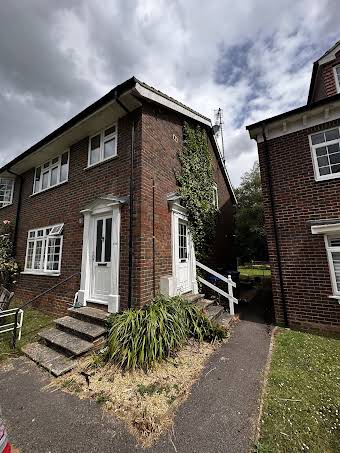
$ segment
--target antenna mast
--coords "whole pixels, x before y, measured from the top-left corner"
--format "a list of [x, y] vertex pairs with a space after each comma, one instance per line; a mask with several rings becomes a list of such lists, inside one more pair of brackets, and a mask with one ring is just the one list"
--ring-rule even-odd
[[225, 156], [224, 141], [223, 134], [223, 123], [224, 125], [223, 118], [223, 111], [221, 108], [217, 108], [219, 109], [215, 111], [215, 125], [216, 135], [221, 135], [221, 140], [222, 156], [224, 164], [225, 164], [226, 159]]

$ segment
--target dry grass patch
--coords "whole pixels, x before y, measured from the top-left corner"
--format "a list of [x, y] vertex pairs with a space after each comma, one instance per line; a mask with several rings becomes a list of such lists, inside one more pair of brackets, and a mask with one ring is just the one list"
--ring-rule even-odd
[[199, 377], [208, 359], [218, 347], [218, 343], [210, 343], [190, 341], [176, 356], [157, 364], [147, 373], [139, 369], [129, 372], [124, 372], [116, 366], [109, 363], [105, 364], [98, 364], [98, 356], [83, 359], [77, 368], [65, 377], [55, 380], [52, 385], [61, 388], [65, 391], [77, 394], [81, 399], [88, 398], [94, 399], [108, 411], [126, 423], [131, 431], [143, 446], [147, 447], [157, 440], [161, 434], [172, 426], [172, 421], [176, 410], [183, 401], [187, 398], [194, 383]]

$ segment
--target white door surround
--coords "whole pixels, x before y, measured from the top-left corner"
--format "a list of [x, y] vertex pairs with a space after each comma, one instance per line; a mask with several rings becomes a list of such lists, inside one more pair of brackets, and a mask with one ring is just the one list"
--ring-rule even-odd
[[120, 241], [120, 211], [121, 205], [127, 200], [109, 195], [98, 198], [81, 211], [84, 217], [83, 242], [81, 276], [80, 289], [78, 293], [78, 301], [79, 305], [84, 306], [89, 302], [107, 305], [110, 313], [118, 312], [119, 308], [119, 263]]
[[196, 277], [195, 252], [188, 223], [187, 210], [180, 203], [180, 198], [177, 194], [168, 198], [169, 206], [171, 211], [172, 261], [172, 275], [161, 277], [160, 288], [161, 293], [170, 296], [182, 294], [189, 292], [196, 294], [198, 293], [198, 287]]

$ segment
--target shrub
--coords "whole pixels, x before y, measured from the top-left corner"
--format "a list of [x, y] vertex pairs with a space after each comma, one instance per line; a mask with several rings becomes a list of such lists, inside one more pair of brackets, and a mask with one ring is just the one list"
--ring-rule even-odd
[[179, 297], [169, 298], [159, 296], [154, 302], [140, 309], [126, 311], [111, 316], [109, 320], [110, 327], [107, 352], [107, 358], [125, 369], [132, 369], [139, 367], [146, 369], [150, 368], [154, 363], [165, 359], [172, 355], [192, 337], [200, 341], [211, 341], [223, 339], [227, 334], [226, 330], [212, 323], [197, 306]]

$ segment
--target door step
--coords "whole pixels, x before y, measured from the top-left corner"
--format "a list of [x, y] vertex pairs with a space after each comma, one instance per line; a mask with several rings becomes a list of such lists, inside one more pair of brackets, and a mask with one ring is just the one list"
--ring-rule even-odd
[[97, 349], [104, 341], [107, 331], [105, 324], [108, 314], [101, 310], [88, 307], [75, 308], [68, 309], [69, 315], [55, 320], [55, 327], [46, 329], [39, 333], [39, 341], [25, 346], [22, 349], [25, 354], [35, 362], [55, 376], [60, 376], [68, 372], [74, 368], [77, 363], [76, 359], [81, 356]]

